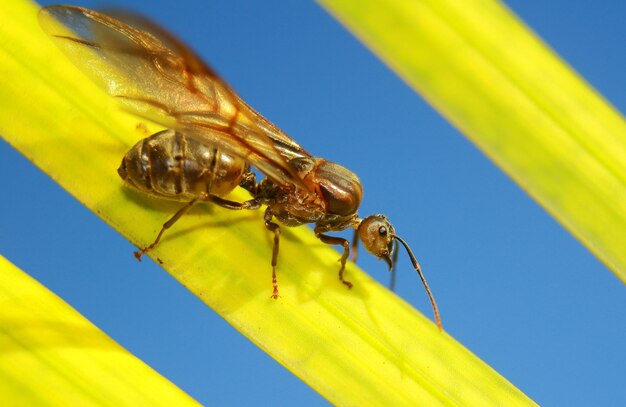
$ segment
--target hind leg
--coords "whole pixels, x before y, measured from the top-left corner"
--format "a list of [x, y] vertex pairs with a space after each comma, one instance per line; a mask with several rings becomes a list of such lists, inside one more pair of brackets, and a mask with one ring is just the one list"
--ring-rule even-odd
[[249, 209], [258, 209], [261, 205], [255, 200], [246, 201], [242, 203], [228, 200], [212, 195], [202, 193], [199, 196], [193, 199], [181, 208], [167, 221], [163, 225], [156, 238], [152, 243], [138, 251], [134, 252], [135, 257], [140, 261], [142, 256], [155, 247], [159, 242], [164, 232], [172, 226], [193, 207], [193, 205], [199, 201], [206, 202], [211, 202], [225, 208], [234, 210]]

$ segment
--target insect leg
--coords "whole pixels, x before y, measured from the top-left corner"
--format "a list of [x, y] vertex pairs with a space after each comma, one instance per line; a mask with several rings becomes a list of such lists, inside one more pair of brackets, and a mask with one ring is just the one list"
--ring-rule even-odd
[[390, 291], [394, 292], [395, 290], [396, 279], [397, 273], [396, 268], [398, 256], [399, 249], [397, 241], [394, 240], [393, 247], [392, 264], [390, 280], [389, 287]]
[[341, 264], [339, 272], [339, 278], [341, 282], [349, 288], [352, 288], [352, 283], [344, 279], [343, 275], [344, 273], [346, 261], [349, 255], [350, 247], [349, 241], [343, 238], [333, 236], [325, 235], [319, 232], [315, 232], [317, 237], [323, 242], [327, 244], [339, 245], [343, 246], [344, 251], [340, 260]]
[[273, 291], [272, 298], [277, 299], [279, 296], [277, 279], [276, 272], [277, 258], [279, 250], [279, 246], [280, 228], [277, 223], [272, 222], [273, 216], [268, 206], [265, 212], [264, 217], [265, 224], [266, 228], [274, 234], [274, 241], [273, 248], [271, 266], [272, 264], [272, 279]]
[[193, 199], [180, 209], [166, 222], [163, 225], [155, 240], [149, 245], [138, 251], [134, 252], [135, 257], [140, 261], [143, 254], [147, 253], [149, 251], [155, 247], [159, 242], [165, 230], [170, 228], [174, 223], [190, 210], [193, 205], [199, 200], [202, 199], [202, 195]]
[[239, 202], [227, 200], [214, 195], [205, 194], [205, 196], [201, 198], [204, 201], [213, 203], [224, 208], [234, 210], [248, 209], [252, 210], [257, 209], [261, 206], [261, 202], [255, 199], [243, 202]]
[[255, 200], [246, 201], [242, 203], [228, 200], [212, 195], [204, 193], [193, 199], [176, 212], [168, 221], [164, 223], [155, 240], [149, 245], [138, 251], [134, 252], [135, 257], [140, 261], [143, 254], [145, 254], [156, 246], [159, 242], [164, 232], [172, 226], [177, 221], [191, 209], [193, 205], [199, 201], [211, 202], [225, 208], [234, 210], [247, 209], [258, 209], [261, 205], [261, 203]]
[[354, 231], [351, 249], [352, 253], [352, 258], [351, 260], [355, 263], [356, 263], [358, 255], [358, 231], [356, 228]]

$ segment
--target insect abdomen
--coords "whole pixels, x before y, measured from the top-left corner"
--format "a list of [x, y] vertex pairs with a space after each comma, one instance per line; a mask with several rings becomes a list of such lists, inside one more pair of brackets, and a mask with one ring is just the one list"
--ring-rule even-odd
[[248, 171], [248, 166], [244, 160], [226, 153], [217, 147], [213, 146], [198, 138], [171, 130], [164, 130], [140, 141], [126, 153], [118, 170], [120, 177], [131, 186], [144, 192], [164, 198], [176, 200], [190, 200], [203, 193], [224, 197], [240, 184], [244, 174]]

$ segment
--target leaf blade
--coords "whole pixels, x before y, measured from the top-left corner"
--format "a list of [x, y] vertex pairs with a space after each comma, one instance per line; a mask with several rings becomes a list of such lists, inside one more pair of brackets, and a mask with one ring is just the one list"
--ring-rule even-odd
[[0, 255], [0, 340], [3, 352], [0, 360], [0, 400], [6, 405], [196, 405], [197, 403], [182, 391], [125, 350], [62, 300], [35, 281]]
[[626, 176], [622, 169], [626, 167], [626, 124], [622, 117], [500, 3], [484, 0], [460, 2], [451, 1], [387, 2], [385, 19], [376, 14], [377, 1], [366, 2], [322, 0], [322, 4], [360, 38], [410, 85], [419, 92], [539, 203], [609, 267], [622, 281], [626, 281], [626, 254], [621, 247], [626, 235], [626, 215], [622, 203], [626, 197]]
[[[319, 243], [307, 228], [284, 229], [279, 269], [279, 280], [282, 297], [277, 301], [270, 300], [271, 286], [269, 261], [271, 242], [263, 228], [261, 213], [235, 213], [210, 207], [199, 207], [193, 213], [182, 218], [153, 253], [170, 273], [245, 335], [335, 404], [407, 404], [479, 402], [484, 405], [515, 401], [521, 404], [533, 404], [530, 400], [446, 334], [440, 334], [432, 323], [350, 264], [347, 271], [355, 287], [349, 292], [336, 279], [338, 253]], [[11, 79], [28, 91], [20, 93], [17, 88], [0, 86], [0, 128], [4, 137], [82, 202], [132, 241], [140, 245], [150, 242], [165, 219], [177, 209], [178, 205], [152, 200], [122, 188], [115, 171], [124, 152], [142, 136], [138, 120], [120, 111], [115, 103], [74, 70], [43, 36], [36, 37], [34, 15], [27, 14], [10, 39], [26, 50], [0, 50], [17, 62], [12, 65], [4, 60], [3, 69], [12, 69]], [[14, 122], [15, 112], [29, 112], [26, 120]], [[28, 103], [36, 97], [39, 103], [34, 107]], [[233, 198], [244, 199], [244, 193], [237, 193]]]

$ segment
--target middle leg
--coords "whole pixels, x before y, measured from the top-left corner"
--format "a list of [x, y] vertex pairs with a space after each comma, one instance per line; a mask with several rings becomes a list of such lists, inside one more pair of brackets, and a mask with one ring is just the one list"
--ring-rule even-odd
[[273, 216], [271, 212], [269, 206], [264, 213], [264, 220], [266, 228], [274, 234], [274, 239], [272, 257], [271, 266], [272, 264], [272, 277], [273, 293], [271, 297], [276, 300], [279, 296], [278, 287], [276, 272], [277, 259], [279, 250], [280, 226], [276, 223], [272, 221]]

